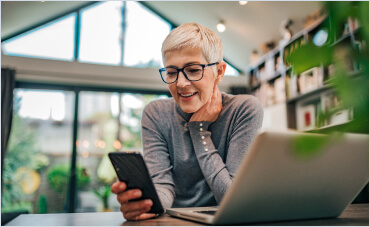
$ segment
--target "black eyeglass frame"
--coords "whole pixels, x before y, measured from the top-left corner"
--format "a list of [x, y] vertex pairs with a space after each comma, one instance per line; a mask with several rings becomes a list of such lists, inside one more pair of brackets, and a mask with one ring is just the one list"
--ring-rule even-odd
[[[204, 68], [210, 66], [216, 65], [220, 63], [218, 62], [214, 62], [216, 63], [204, 64], [195, 64], [187, 65], [184, 67], [179, 69], [174, 66], [172, 66], [159, 69], [159, 72], [161, 76], [161, 78], [166, 84], [170, 84], [174, 83], [178, 80], [179, 72], [181, 71], [185, 77], [188, 81], [199, 81], [203, 78], [204, 74]], [[200, 79], [196, 80], [190, 80], [187, 76], [184, 70], [185, 68], [191, 66], [195, 66], [193, 65], [198, 65], [202, 67], [202, 75]], [[167, 68], [177, 69], [177, 74], [176, 79], [172, 82], [170, 83], [166, 82], [164, 78], [163, 77], [162, 72], [166, 71]]]

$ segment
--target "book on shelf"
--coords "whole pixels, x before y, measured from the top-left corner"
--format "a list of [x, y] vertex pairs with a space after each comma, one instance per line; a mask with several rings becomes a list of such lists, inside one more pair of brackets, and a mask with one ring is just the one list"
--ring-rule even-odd
[[335, 93], [331, 92], [328, 92], [321, 94], [321, 111], [325, 112], [326, 113], [330, 113], [329, 117], [326, 122], [326, 123], [327, 124], [322, 126], [332, 125], [336, 125], [346, 123], [352, 120], [353, 120], [353, 108], [344, 108], [342, 103], [338, 96]]
[[286, 101], [285, 88], [285, 82], [283, 77], [278, 77], [274, 82], [273, 88], [274, 88], [275, 103], [280, 103]]
[[297, 96], [298, 96], [298, 79], [296, 74], [291, 74], [293, 75], [286, 75], [286, 97], [289, 98], [293, 98]]
[[335, 68], [334, 64], [330, 64], [328, 67], [328, 79], [330, 79], [334, 77], [336, 70], [335, 72]]
[[361, 26], [359, 26], [359, 22], [358, 18], [349, 17], [348, 20], [348, 27], [350, 32], [353, 32]]
[[264, 105], [264, 108], [267, 104], [267, 86], [266, 88], [267, 84], [266, 83], [262, 83], [259, 90], [259, 94], [258, 97], [263, 107]]
[[315, 113], [316, 109], [314, 104], [310, 104], [310, 105], [301, 106], [298, 108], [297, 109], [297, 130], [301, 131], [305, 131], [312, 130], [315, 128], [316, 120], [315, 122], [316, 115]]
[[257, 77], [259, 81], [263, 81], [266, 80], [267, 76], [266, 75], [266, 69], [264, 65], [260, 67], [259, 67], [257, 71], [257, 75], [258, 75]]
[[265, 76], [264, 80], [267, 80], [271, 78], [275, 75], [275, 69], [274, 69], [275, 67], [274, 58], [270, 58], [266, 60], [265, 65]]
[[275, 95], [274, 86], [272, 84], [266, 83], [263, 85], [265, 86], [266, 96], [266, 106], [270, 106], [274, 104], [275, 104]]
[[300, 74], [300, 77], [298, 78], [298, 82], [300, 94], [304, 94], [311, 91], [323, 86], [323, 72], [322, 67], [314, 67]]
[[258, 75], [256, 71], [253, 70], [252, 69], [248, 75], [250, 77], [248, 78], [249, 84], [252, 88], [257, 86], [259, 82]]
[[280, 56], [281, 55], [277, 55], [276, 57], [275, 55], [275, 72], [282, 72], [284, 69], [285, 68]]

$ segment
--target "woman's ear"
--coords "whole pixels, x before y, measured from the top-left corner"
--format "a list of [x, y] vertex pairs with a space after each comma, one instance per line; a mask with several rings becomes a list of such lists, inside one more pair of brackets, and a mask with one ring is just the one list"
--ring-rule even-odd
[[226, 63], [224, 62], [220, 62], [217, 66], [217, 73], [216, 84], [219, 84], [222, 80], [224, 76], [226, 68]]

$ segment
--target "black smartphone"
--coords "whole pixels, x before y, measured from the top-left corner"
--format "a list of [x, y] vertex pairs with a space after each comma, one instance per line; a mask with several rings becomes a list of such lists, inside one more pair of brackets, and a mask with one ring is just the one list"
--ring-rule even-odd
[[159, 214], [164, 212], [164, 210], [157, 194], [153, 183], [149, 174], [149, 172], [142, 156], [141, 153], [135, 152], [110, 152], [108, 155], [115, 170], [119, 181], [125, 182], [127, 185], [127, 189], [140, 189], [142, 192], [142, 197], [139, 199], [134, 199], [137, 200], [150, 199], [153, 201], [153, 205], [148, 213], [154, 213]]

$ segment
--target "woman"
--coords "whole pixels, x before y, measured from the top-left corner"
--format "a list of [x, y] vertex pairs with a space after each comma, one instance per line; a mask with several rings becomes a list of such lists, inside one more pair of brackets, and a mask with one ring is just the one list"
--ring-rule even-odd
[[[142, 133], [144, 157], [158, 194], [164, 208], [177, 207], [216, 206], [221, 200], [229, 187], [246, 152], [262, 124], [263, 110], [255, 97], [248, 95], [240, 95], [236, 96], [220, 93], [217, 85], [221, 82], [225, 72], [226, 64], [223, 60], [222, 41], [216, 33], [205, 27], [195, 23], [186, 23], [173, 30], [164, 41], [162, 47], [162, 55], [165, 68], [159, 70], [163, 80], [168, 86], [173, 98], [165, 100], [154, 101], [147, 105], [144, 111], [142, 119]], [[126, 190], [126, 185], [120, 181], [112, 185], [112, 192], [117, 194], [117, 199], [121, 205], [121, 211], [127, 220], [141, 220], [156, 216], [146, 213], [152, 205], [152, 200], [130, 201], [141, 197], [141, 191], [137, 189], [131, 190]]]

